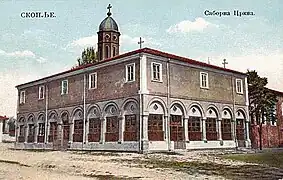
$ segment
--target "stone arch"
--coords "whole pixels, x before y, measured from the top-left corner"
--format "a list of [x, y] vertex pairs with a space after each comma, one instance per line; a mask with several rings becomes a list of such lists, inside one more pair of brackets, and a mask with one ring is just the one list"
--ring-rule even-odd
[[79, 114], [76, 113], [81, 112], [82, 114], [81, 115], [83, 116], [83, 108], [80, 106], [75, 107], [72, 111], [72, 112], [71, 116], [72, 114], [71, 119], [78, 118], [75, 116]]
[[222, 108], [221, 114], [221, 118], [224, 119], [231, 119], [232, 121], [233, 117], [233, 113], [231, 112], [233, 112], [231, 108], [228, 106], [226, 106]]
[[77, 108], [73, 111], [72, 116], [72, 121], [80, 119], [83, 119], [84, 117], [82, 108]]
[[37, 119], [37, 123], [40, 122], [45, 122], [45, 113], [44, 112], [40, 112], [38, 115]]
[[89, 106], [89, 107], [87, 111], [87, 117], [86, 126], [87, 136], [88, 142], [99, 142], [101, 139], [101, 119], [102, 113], [100, 107], [96, 104]]
[[242, 119], [246, 120], [247, 115], [246, 117], [246, 111], [244, 109], [240, 108], [238, 108], [236, 112], [236, 119]]
[[162, 114], [166, 116], [167, 115], [166, 106], [163, 100], [159, 98], [154, 98], [148, 103], [147, 110], [149, 113], [158, 114]]
[[18, 123], [21, 124], [25, 123], [25, 117], [21, 115], [22, 116], [19, 116], [18, 120], [19, 118]]
[[65, 122], [65, 124], [70, 123], [70, 116], [68, 111], [67, 110], [63, 110], [60, 114], [60, 123], [64, 124]]
[[58, 119], [58, 113], [54, 110], [53, 110], [49, 112], [48, 115], [48, 121], [57, 121]]
[[[199, 103], [193, 102], [195, 103], [191, 103], [191, 105], [189, 107], [188, 116], [204, 117], [205, 117], [204, 109], [202, 107]], [[194, 108], [196, 109], [193, 109]]]
[[238, 141], [238, 146], [244, 146], [244, 142], [242, 141], [244, 141], [246, 137], [245, 132], [246, 124], [245, 126], [246, 117], [247, 117], [244, 109], [240, 108], [237, 108], [236, 115], [235, 114], [236, 124], [236, 137]]
[[103, 113], [104, 114], [103, 117], [106, 118], [106, 132], [107, 132], [105, 136], [105, 141], [108, 142], [117, 142], [119, 139], [119, 118], [120, 112], [118, 107], [116, 103], [112, 102], [109, 102], [104, 106]]
[[125, 100], [122, 106], [122, 113], [123, 119], [122, 123], [123, 135], [123, 140], [126, 141], [136, 141], [138, 140], [139, 124], [139, 118], [138, 114], [139, 112], [138, 103], [135, 99], [131, 98], [126, 100]]
[[87, 119], [92, 118], [98, 118], [100, 117], [102, 113], [100, 107], [96, 104], [89, 106], [89, 108], [87, 110]]
[[128, 114], [138, 114], [139, 110], [138, 107], [138, 103], [135, 99], [131, 98], [126, 100], [125, 100], [122, 105], [123, 115]]
[[35, 123], [35, 117], [33, 113], [30, 113], [28, 116], [27, 122], [28, 124], [32, 124]]
[[217, 118], [221, 117], [218, 115], [220, 114], [218, 109], [214, 104], [213, 106], [212, 104], [208, 106], [206, 112], [206, 117]]
[[118, 116], [120, 113], [118, 106], [115, 102], [110, 102], [106, 104], [103, 109], [103, 115], [104, 117], [109, 116]]
[[225, 108], [224, 106], [221, 112], [221, 119], [222, 117], [221, 126], [221, 130], [222, 140], [231, 140], [234, 138], [232, 137], [233, 131], [233, 125], [234, 127], [233, 119], [233, 115], [232, 111], [233, 112], [229, 106], [225, 106]]
[[187, 114], [186, 109], [184, 105], [181, 101], [176, 100], [172, 102], [170, 108], [170, 114], [178, 115], [182, 115], [184, 118]]

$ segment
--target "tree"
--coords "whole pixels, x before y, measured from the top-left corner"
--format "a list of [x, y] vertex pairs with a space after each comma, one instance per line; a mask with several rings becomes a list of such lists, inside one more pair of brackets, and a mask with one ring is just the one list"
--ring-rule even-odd
[[270, 121], [274, 120], [274, 113], [275, 109], [274, 108], [277, 101], [276, 96], [272, 91], [265, 87], [268, 83], [268, 82], [267, 78], [259, 76], [256, 71], [248, 71], [247, 73], [248, 77], [249, 93], [249, 109], [250, 117], [253, 119], [255, 116], [257, 124], [259, 124], [259, 130], [260, 146], [260, 150], [262, 150], [262, 126], [265, 121], [271, 122]]
[[88, 64], [92, 64], [98, 62], [98, 60], [97, 51], [96, 53], [93, 47], [89, 47], [86, 49], [84, 49], [81, 55], [81, 57], [77, 58], [78, 66], [80, 66]]

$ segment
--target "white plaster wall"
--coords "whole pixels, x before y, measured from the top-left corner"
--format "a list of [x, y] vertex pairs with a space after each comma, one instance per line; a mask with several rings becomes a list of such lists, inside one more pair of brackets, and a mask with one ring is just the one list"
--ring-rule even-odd
[[209, 141], [206, 143], [203, 141], [191, 141], [188, 143], [186, 143], [186, 148], [189, 149], [202, 149], [219, 148], [234, 148], [236, 147], [236, 143], [233, 141], [223, 141], [223, 145], [220, 144], [220, 141]]
[[160, 150], [165, 151], [163, 150], [168, 150], [168, 147], [166, 141], [149, 141], [149, 150], [151, 150], [155, 151]]

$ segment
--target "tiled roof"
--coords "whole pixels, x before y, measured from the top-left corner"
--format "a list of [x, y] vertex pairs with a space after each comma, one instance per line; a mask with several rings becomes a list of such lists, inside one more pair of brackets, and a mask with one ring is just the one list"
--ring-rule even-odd
[[277, 91], [278, 90], [268, 89], [270, 90], [277, 95], [282, 96], [283, 98], [283, 92]]
[[4, 116], [0, 116], [0, 121], [6, 120], [10, 119], [8, 117]]
[[224, 71], [229, 72], [235, 73], [237, 74], [246, 75], [245, 73], [217, 66], [209, 64], [195, 60], [184, 57], [183, 57], [168, 53], [153, 49], [149, 48], [143, 48], [141, 49], [140, 49], [122, 54], [105, 60], [94, 64], [89, 64], [81, 66], [59, 73], [49, 76], [33, 81], [16, 86], [17, 87], [42, 80], [61, 75], [67, 73], [83, 69], [89, 67], [104, 63], [110, 61], [125, 57], [133, 55], [140, 53], [146, 53], [154, 55], [172, 59], [177, 60], [191, 64], [200, 66], [207, 67]]

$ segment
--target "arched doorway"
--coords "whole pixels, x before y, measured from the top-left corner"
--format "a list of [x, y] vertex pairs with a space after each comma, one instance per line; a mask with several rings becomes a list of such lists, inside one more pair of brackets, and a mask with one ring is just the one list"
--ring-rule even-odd
[[222, 117], [221, 128], [222, 136], [222, 140], [232, 140], [232, 114], [230, 110], [225, 108], [222, 112]]
[[96, 107], [92, 107], [88, 112], [88, 142], [99, 142], [101, 139], [101, 125], [100, 112], [98, 108]]
[[133, 101], [130, 101], [125, 104], [123, 109], [124, 113], [124, 121], [125, 119], [124, 128], [124, 133], [123, 131], [124, 137], [123, 141], [138, 141], [139, 139], [139, 123], [138, 108], [137, 103]]
[[210, 108], [207, 110], [206, 117], [207, 117], [206, 120], [206, 137], [208, 141], [214, 141], [218, 140], [218, 134], [217, 125], [217, 121], [218, 117], [215, 109], [214, 108]]
[[45, 135], [45, 125], [44, 114], [40, 114], [38, 118], [37, 126], [38, 130], [37, 137], [37, 142], [40, 143], [44, 143]]
[[18, 122], [18, 129], [19, 127], [18, 133], [18, 137], [17, 141], [20, 143], [26, 142], [25, 141], [25, 133], [26, 135], [25, 130], [25, 118], [23, 117], [21, 117]]
[[113, 104], [111, 104], [107, 106], [105, 110], [106, 118], [106, 129], [105, 138], [105, 142], [114, 142], [119, 140], [119, 127], [120, 129], [118, 117], [119, 113], [117, 106]]
[[170, 131], [170, 141], [173, 141], [174, 143], [174, 149], [185, 149], [185, 143], [184, 130], [183, 121], [184, 115], [184, 111], [181, 105], [177, 104], [173, 104], [170, 109], [170, 121], [169, 125]]
[[197, 106], [192, 106], [189, 111], [188, 128], [188, 136], [190, 141], [201, 141], [202, 139], [202, 121], [201, 123], [202, 114], [200, 108]]
[[151, 104], [149, 108], [148, 125], [148, 140], [151, 141], [164, 141], [164, 118], [163, 120], [164, 114], [164, 109], [161, 103], [160, 103], [156, 101]]
[[63, 144], [60, 144], [64, 147], [66, 147], [68, 144], [70, 137], [70, 129], [69, 116], [67, 112], [63, 112], [65, 113], [62, 113], [61, 117], [62, 123], [62, 141], [61, 143]]
[[239, 148], [240, 147], [244, 147], [245, 145], [245, 118], [246, 120], [245, 115], [243, 112], [244, 111], [238, 110], [236, 114], [236, 136]]
[[77, 112], [76, 110], [73, 116], [74, 129], [73, 138], [73, 142], [83, 142], [83, 135], [84, 127], [83, 112], [81, 110], [77, 110]]
[[33, 143], [35, 139], [35, 120], [33, 115], [30, 115], [28, 118], [27, 125], [28, 123], [28, 133], [27, 142], [29, 143]]
[[57, 139], [58, 131], [57, 127], [58, 129], [57, 118], [57, 114], [54, 113], [56, 112], [52, 112], [49, 116], [48, 118], [49, 126], [48, 138], [48, 142], [54, 143]]

